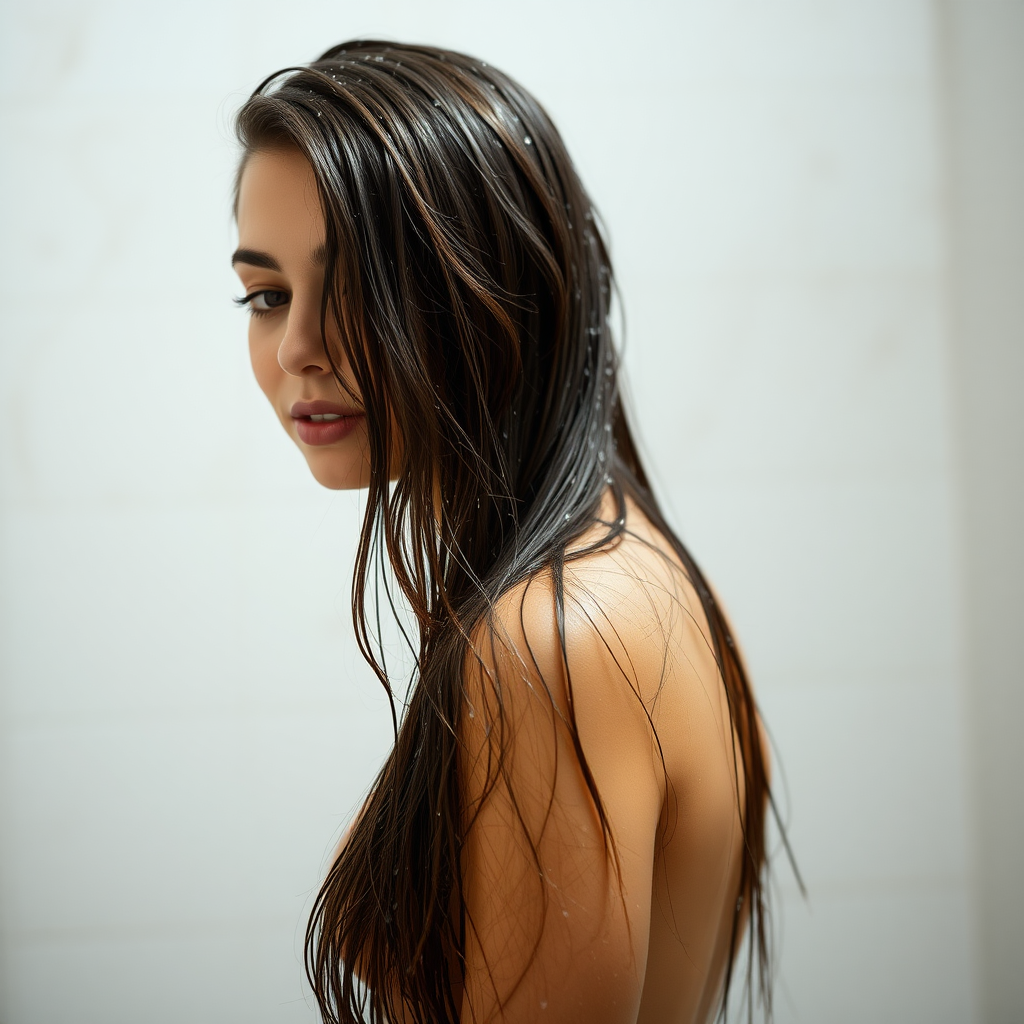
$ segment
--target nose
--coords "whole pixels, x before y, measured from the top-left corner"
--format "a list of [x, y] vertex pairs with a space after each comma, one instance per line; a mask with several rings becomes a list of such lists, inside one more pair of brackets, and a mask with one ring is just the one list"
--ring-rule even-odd
[[278, 348], [278, 363], [286, 373], [296, 376], [314, 376], [332, 373], [320, 329], [319, 310], [314, 316], [303, 315], [295, 316], [296, 309], [290, 317]]

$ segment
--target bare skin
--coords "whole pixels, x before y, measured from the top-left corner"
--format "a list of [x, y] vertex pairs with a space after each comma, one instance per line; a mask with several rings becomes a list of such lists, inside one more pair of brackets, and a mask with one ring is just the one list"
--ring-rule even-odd
[[[628, 508], [627, 535], [608, 547], [566, 564], [568, 674], [581, 744], [606, 812], [621, 875], [609, 867], [597, 814], [562, 718], [569, 714], [569, 689], [556, 633], [551, 584], [543, 576], [504, 595], [496, 610], [494, 631], [475, 637], [478, 655], [466, 667], [470, 702], [462, 721], [467, 812], [478, 812], [468, 833], [463, 868], [469, 917], [462, 1021], [571, 1024], [694, 1024], [710, 1019], [719, 994], [738, 889], [742, 844], [732, 728], [700, 601], [664, 540], [636, 507]], [[239, 247], [234, 263], [256, 313], [250, 325], [250, 352], [256, 379], [320, 483], [335, 489], [365, 486], [369, 472], [365, 422], [357, 392], [341, 389], [325, 356], [318, 323], [324, 276], [315, 256], [324, 239], [324, 224], [310, 167], [295, 150], [254, 153], [243, 172], [238, 205]], [[496, 682], [500, 683], [511, 723], [508, 786], [500, 784], [481, 803], [482, 763], [492, 739], [485, 728]], [[328, 426], [294, 415], [318, 401], [341, 410]], [[338, 439], [329, 440], [340, 419], [351, 419]], [[580, 546], [600, 537], [604, 528], [597, 524]], [[524, 827], [534, 842], [539, 865], [523, 838]]]
[[[498, 670], [513, 723], [512, 783], [519, 809], [539, 850], [548, 907], [544, 910], [535, 866], [518, 833], [506, 789], [496, 789], [470, 833], [466, 870], [469, 909], [478, 930], [470, 944], [463, 1021], [639, 1022], [649, 1024], [704, 1022], [716, 1008], [738, 890], [741, 836], [728, 709], [699, 600], [656, 532], [634, 507], [626, 520], [632, 535], [566, 568], [568, 664], [581, 743], [610, 822], [621, 869], [621, 884], [607, 868], [598, 819], [564, 727], [559, 725], [540, 677], [550, 686], [560, 713], [569, 713], [549, 587], [543, 579], [505, 595], [498, 610], [498, 630], [507, 640], [489, 657], [490, 642], [480, 645], [489, 668]], [[490, 978], [482, 968], [485, 959], [501, 990], [514, 992], [499, 1017]], [[466, 728], [469, 749], [485, 750], [487, 742], [471, 724], [487, 717], [478, 713]], [[481, 680], [478, 701], [486, 706], [489, 684]], [[661, 743], [663, 766], [653, 734]]]

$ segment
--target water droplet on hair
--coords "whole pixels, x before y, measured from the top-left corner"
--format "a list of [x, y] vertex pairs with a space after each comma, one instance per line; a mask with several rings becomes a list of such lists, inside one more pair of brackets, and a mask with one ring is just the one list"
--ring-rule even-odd
[[591, 368], [587, 367], [584, 370], [584, 376], [589, 378], [590, 374], [590, 369]]
[[598, 458], [599, 462], [604, 462], [605, 460], [605, 454], [603, 451], [598, 453]]
[[442, 105], [441, 104], [440, 100], [436, 99], [432, 102], [435, 107], [439, 107]]
[[377, 62], [382, 62], [384, 61], [384, 57], [380, 55], [378, 55], [373, 59]]
[[524, 138], [524, 142], [527, 146], [532, 144], [532, 138], [529, 136], [525, 136]]
[[610, 377], [614, 374], [611, 366], [607, 366], [604, 370], [606, 377]]
[[598, 328], [594, 327], [587, 328], [589, 336], [596, 336], [600, 333]]
[[571, 517], [570, 513], [564, 513], [564, 518], [567, 522]]
[[468, 713], [468, 717], [472, 719], [475, 718], [475, 712], [473, 708], [470, 708]]

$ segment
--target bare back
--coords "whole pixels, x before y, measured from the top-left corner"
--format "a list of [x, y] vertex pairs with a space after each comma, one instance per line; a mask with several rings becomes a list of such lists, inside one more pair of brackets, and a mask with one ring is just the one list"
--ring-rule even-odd
[[[675, 1024], [707, 1021], [716, 1007], [729, 946], [740, 877], [742, 778], [727, 702], [700, 601], [672, 550], [637, 508], [629, 507], [626, 534], [607, 548], [567, 563], [565, 575], [565, 660], [557, 638], [550, 580], [539, 579], [504, 596], [496, 616], [503, 641], [482, 657], [485, 670], [467, 719], [467, 785], [472, 819], [463, 867], [469, 921], [463, 1020]], [[489, 687], [501, 688], [512, 726], [510, 756], [495, 786], [483, 797], [484, 763], [495, 747], [486, 725]], [[598, 815], [565, 724], [572, 718], [610, 829], [618, 867], [609, 866]], [[578, 546], [601, 537], [600, 524]]]

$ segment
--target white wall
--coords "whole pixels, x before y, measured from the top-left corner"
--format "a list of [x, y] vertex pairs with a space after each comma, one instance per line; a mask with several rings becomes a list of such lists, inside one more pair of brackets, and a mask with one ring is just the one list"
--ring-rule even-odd
[[976, 1019], [962, 712], [965, 703], [947, 351], [945, 178], [934, 10], [926, 0], [779, 0], [772, 2], [312, 2], [5, 0], [0, 27], [0, 115], [3, 133], [0, 382], [0, 479], [3, 489], [0, 852], [0, 1022], [10, 1024], [153, 1024], [314, 1021], [298, 964], [306, 912], [331, 842], [388, 748], [387, 708], [354, 651], [346, 604], [360, 498], [318, 489], [248, 378], [244, 316], [231, 307], [230, 114], [262, 75], [357, 34], [441, 43], [470, 51], [518, 76], [551, 109], [610, 227], [629, 323], [627, 358], [641, 431], [674, 518], [733, 612], [789, 784], [792, 839], [811, 894], [802, 902], [780, 857], [778, 1021], [964, 1024]]
[[948, 132], [950, 235], [951, 239], [950, 340], [958, 478], [958, 513], [962, 546], [969, 746], [972, 768], [978, 980], [983, 1019], [991, 1024], [1013, 1024], [1024, 1019], [1024, 888], [1020, 875], [1024, 842], [1024, 748], [1017, 728], [1024, 717], [1024, 485], [1024, 270], [1024, 0], [943, 0], [939, 9]]

